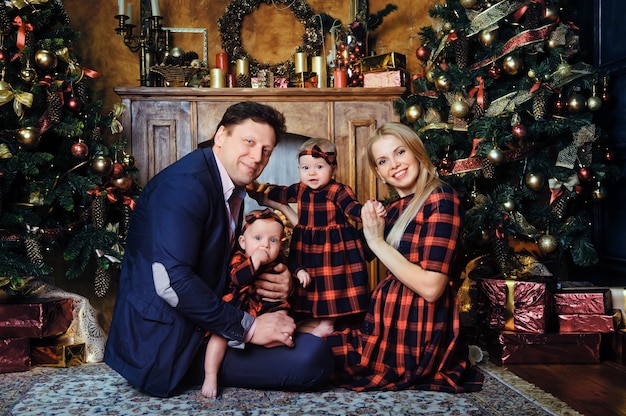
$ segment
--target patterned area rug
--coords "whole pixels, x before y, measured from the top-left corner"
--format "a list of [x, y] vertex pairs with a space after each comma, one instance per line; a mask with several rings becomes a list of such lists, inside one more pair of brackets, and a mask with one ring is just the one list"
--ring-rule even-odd
[[168, 399], [150, 397], [139, 392], [105, 364], [100, 362], [67, 368], [35, 367], [28, 372], [0, 374], [0, 414], [20, 416], [35, 415], [270, 415], [418, 415], [499, 415], [503, 416], [560, 415], [580, 415], [565, 404], [498, 366], [488, 363], [480, 364], [485, 375], [484, 390], [475, 393], [457, 394], [415, 391], [357, 393], [340, 389], [331, 388], [309, 393], [252, 390], [233, 388], [226, 388], [218, 399], [205, 399], [198, 389], [190, 389], [177, 396]]

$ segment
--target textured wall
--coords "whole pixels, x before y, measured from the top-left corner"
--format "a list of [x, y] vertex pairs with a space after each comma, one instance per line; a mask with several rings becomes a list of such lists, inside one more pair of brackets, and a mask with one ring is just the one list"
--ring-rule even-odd
[[[112, 89], [118, 86], [139, 86], [139, 55], [129, 51], [114, 30], [116, 26], [117, 3], [112, 0], [104, 2], [93, 0], [65, 0], [72, 27], [81, 32], [81, 38], [77, 46], [83, 66], [98, 71], [103, 75], [89, 86], [96, 91], [98, 99], [103, 99], [106, 111], [119, 99]], [[299, 45], [302, 32], [296, 31], [303, 28], [295, 19], [290, 9], [282, 10], [262, 4], [259, 10], [245, 18], [241, 33], [245, 49], [259, 61], [273, 63], [285, 60], [293, 53], [294, 47]], [[438, 1], [432, 0], [417, 1], [413, 0], [370, 0], [369, 5], [370, 12], [381, 10], [389, 3], [397, 5], [398, 9], [387, 17], [375, 33], [377, 40], [375, 47], [377, 52], [398, 52], [406, 55], [411, 73], [421, 73], [422, 69], [414, 54], [419, 42], [418, 32], [422, 26], [432, 25], [427, 11]], [[218, 18], [222, 16], [230, 0], [201, 0], [193, 2], [188, 0], [159, 0], [164, 27], [206, 28], [208, 32], [208, 50], [209, 66], [215, 66], [215, 55], [222, 50], [217, 23]], [[307, 0], [314, 13], [325, 13], [347, 23], [349, 19], [349, 0], [338, 0], [333, 2], [320, 0]], [[188, 35], [176, 34], [174, 40], [185, 50], [193, 50], [202, 55], [202, 40], [200, 35]], [[138, 24], [139, 18], [140, 0], [132, 0], [133, 23]]]

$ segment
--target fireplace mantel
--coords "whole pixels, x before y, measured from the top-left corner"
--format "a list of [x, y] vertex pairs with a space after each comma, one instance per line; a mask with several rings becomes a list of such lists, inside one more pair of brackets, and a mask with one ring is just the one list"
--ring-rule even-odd
[[398, 117], [393, 110], [393, 102], [405, 93], [405, 88], [345, 88], [341, 89], [289, 88], [220, 88], [119, 87], [115, 89], [126, 109], [121, 118], [129, 150], [136, 158], [139, 171], [137, 181], [143, 185], [159, 171], [193, 150], [201, 143], [211, 138], [222, 115], [228, 106], [236, 102], [252, 100], [271, 105], [283, 112], [286, 118], [288, 132], [310, 137], [324, 137], [336, 142], [341, 162], [338, 167], [337, 180], [352, 186], [361, 201], [378, 194], [376, 181], [367, 164], [364, 145], [365, 140], [376, 127], [387, 121], [397, 121]]

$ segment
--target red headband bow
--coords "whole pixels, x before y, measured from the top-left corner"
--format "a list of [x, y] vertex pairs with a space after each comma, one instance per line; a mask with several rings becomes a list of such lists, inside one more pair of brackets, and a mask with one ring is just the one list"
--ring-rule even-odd
[[337, 164], [336, 160], [336, 156], [335, 152], [325, 152], [320, 149], [316, 144], [312, 149], [306, 150], [301, 151], [298, 155], [298, 157], [305, 155], [310, 155], [315, 158], [322, 158], [330, 165], [335, 165]]
[[277, 214], [273, 212], [270, 208], [266, 208], [261, 211], [259, 210], [253, 211], [246, 215], [244, 219], [245, 221], [243, 228], [243, 232], [253, 223], [257, 220], [262, 219], [271, 219], [277, 222], [282, 226], [284, 226], [283, 222]]

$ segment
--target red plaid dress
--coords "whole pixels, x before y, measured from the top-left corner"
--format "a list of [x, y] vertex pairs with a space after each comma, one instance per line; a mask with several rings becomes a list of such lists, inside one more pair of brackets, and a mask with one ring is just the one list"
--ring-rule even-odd
[[369, 301], [368, 277], [363, 246], [359, 233], [349, 220], [361, 221], [361, 206], [351, 187], [332, 181], [326, 186], [315, 191], [300, 183], [286, 187], [280, 186], [273, 187], [268, 194], [270, 199], [283, 203], [297, 202], [298, 214], [298, 223], [294, 228], [290, 244], [288, 267], [294, 272], [303, 267], [311, 276], [311, 284], [305, 288], [298, 286], [294, 295], [293, 306], [294, 311], [318, 317], [337, 317], [366, 312]]
[[[348, 329], [326, 338], [333, 349], [338, 370], [333, 381], [339, 385], [358, 391], [415, 389], [451, 392], [476, 391], [482, 388], [482, 374], [469, 364], [467, 346], [459, 339], [460, 321], [457, 299], [451, 285], [435, 303], [427, 302], [388, 272], [386, 278], [374, 290], [368, 313], [360, 330]], [[460, 235], [463, 216], [458, 195], [448, 186], [435, 190], [428, 198], [414, 220], [410, 222], [399, 246], [399, 251], [409, 260], [427, 270], [448, 274], [455, 255], [455, 248]], [[412, 195], [393, 202], [388, 208], [388, 230], [397, 219], [412, 199]]]
[[251, 261], [251, 257], [239, 249], [233, 255], [229, 264], [230, 276], [229, 286], [226, 293], [223, 297], [224, 301], [231, 303], [239, 309], [249, 313], [255, 317], [268, 312], [273, 312], [281, 310], [287, 310], [291, 307], [287, 301], [268, 301], [263, 299], [256, 294], [254, 284], [254, 279], [262, 273], [267, 272], [271, 273], [276, 265], [280, 263], [286, 264], [285, 256], [281, 253], [275, 261], [266, 265], [261, 266], [259, 271], [255, 271]]

